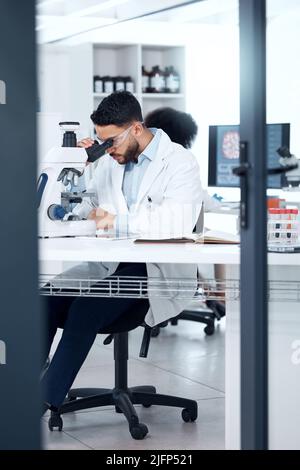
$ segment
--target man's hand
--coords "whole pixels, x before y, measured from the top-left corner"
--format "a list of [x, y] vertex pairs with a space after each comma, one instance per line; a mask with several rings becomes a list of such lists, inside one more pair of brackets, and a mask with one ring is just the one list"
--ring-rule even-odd
[[114, 226], [115, 215], [108, 212], [99, 207], [96, 210], [95, 218], [97, 229], [108, 230], [113, 228]]
[[77, 143], [77, 147], [86, 148], [88, 148], [92, 146], [95, 142], [93, 139], [86, 137], [88, 138], [85, 138], [81, 140]]
[[95, 220], [96, 218], [96, 209], [94, 209], [88, 214], [87, 219], [88, 220]]

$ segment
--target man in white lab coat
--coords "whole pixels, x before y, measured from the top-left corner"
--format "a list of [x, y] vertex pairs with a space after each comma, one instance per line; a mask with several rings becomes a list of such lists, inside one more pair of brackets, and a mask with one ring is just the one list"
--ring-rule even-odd
[[[123, 234], [137, 234], [142, 237], [168, 238], [179, 237], [191, 234], [196, 223], [201, 209], [203, 193], [200, 182], [198, 164], [193, 154], [178, 144], [173, 143], [161, 129], [149, 129], [144, 126], [140, 104], [133, 95], [127, 92], [116, 92], [104, 99], [91, 117], [99, 140], [104, 142], [112, 138], [112, 145], [99, 162], [87, 191], [95, 193], [95, 197], [80, 204], [74, 211], [81, 218], [95, 219], [98, 229], [113, 231]], [[142, 303], [145, 310], [145, 322], [152, 326], [177, 315], [185, 308], [189, 300], [178, 297], [172, 283], [172, 293], [168, 298], [149, 295], [149, 301], [144, 299], [80, 298], [76, 299], [68, 297], [56, 298], [49, 297], [47, 304], [48, 330], [47, 355], [50, 349], [57, 327], [64, 327], [63, 335], [43, 380], [45, 391], [45, 402], [54, 409], [59, 407], [72, 384], [98, 332], [124, 314], [133, 315], [137, 303]], [[196, 289], [197, 266], [189, 264], [155, 263], [122, 264], [114, 263], [85, 264], [71, 270], [72, 278], [87, 270], [92, 277], [104, 278], [111, 275], [142, 276], [157, 280], [178, 279], [178, 287], [182, 278], [189, 279]], [[78, 145], [87, 148], [95, 142], [90, 139], [83, 139]]]

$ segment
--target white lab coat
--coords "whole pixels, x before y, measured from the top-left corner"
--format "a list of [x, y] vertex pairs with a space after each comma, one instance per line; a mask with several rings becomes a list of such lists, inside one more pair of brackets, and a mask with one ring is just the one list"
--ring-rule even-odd
[[[135, 207], [131, 208], [129, 213], [122, 189], [124, 166], [119, 164], [108, 155], [101, 158], [87, 190], [97, 195], [91, 200], [87, 199], [73, 211], [81, 217], [86, 217], [91, 210], [96, 207], [101, 207], [121, 217], [129, 215], [129, 232], [138, 234], [145, 237], [171, 237], [191, 234], [198, 218], [202, 206], [203, 192], [200, 181], [199, 168], [196, 159], [192, 153], [181, 146], [172, 142], [163, 130], [157, 130], [161, 135], [157, 153], [155, 157], [148, 167], [141, 183]], [[186, 307], [190, 300], [181, 298], [176, 289], [171, 298], [160, 298], [157, 293], [149, 296], [150, 308], [144, 320], [151, 326], [177, 315]], [[191, 280], [191, 285], [196, 288], [197, 270], [197, 265], [187, 264], [147, 263], [147, 272], [149, 281], [169, 279], [178, 279], [178, 287], [182, 278]], [[102, 278], [114, 273], [119, 263], [97, 263], [97, 267], [88, 263], [80, 267], [92, 271], [88, 274]], [[71, 269], [73, 275], [76, 268]], [[178, 244], [178, 250], [183, 249]], [[191, 291], [190, 297], [194, 296]]]

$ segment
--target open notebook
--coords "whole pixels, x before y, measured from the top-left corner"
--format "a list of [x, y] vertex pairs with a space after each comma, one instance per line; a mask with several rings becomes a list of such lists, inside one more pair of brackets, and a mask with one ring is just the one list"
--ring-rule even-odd
[[186, 237], [162, 238], [140, 238], [135, 240], [134, 243], [183, 243], [216, 244], [240, 244], [240, 239], [238, 235], [233, 234], [226, 232], [210, 230], [206, 230], [204, 234], [192, 234]]

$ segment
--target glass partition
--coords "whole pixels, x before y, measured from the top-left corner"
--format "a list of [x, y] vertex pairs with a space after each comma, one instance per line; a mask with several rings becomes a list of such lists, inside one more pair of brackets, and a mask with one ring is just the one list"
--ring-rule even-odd
[[[298, 400], [300, 389], [300, 345], [299, 290], [300, 285], [299, 240], [300, 168], [280, 174], [282, 188], [268, 191], [268, 231], [269, 263], [268, 267], [269, 279], [269, 449], [300, 449], [299, 433], [300, 415]], [[289, 126], [289, 134], [284, 143], [276, 141], [277, 166], [286, 167], [299, 163], [300, 144], [299, 135], [299, 116], [298, 105], [300, 97], [299, 84], [300, 70], [299, 53], [300, 35], [299, 31], [300, 9], [299, 1], [268, 1], [267, 52], [267, 123], [281, 122]], [[274, 132], [273, 139], [278, 139]]]
[[[230, 180], [232, 169], [237, 163], [238, 138], [230, 127], [239, 125], [239, 36], [237, 0], [195, 2], [173, 9], [167, 9], [177, 2], [159, 1], [161, 12], [128, 21], [123, 21], [128, 14], [125, 10], [132, 2], [116, 5], [114, 12], [97, 10], [96, 18], [90, 17], [91, 11], [79, 19], [87, 28], [78, 33], [79, 12], [66, 10], [63, 2], [57, 2], [55, 16], [48, 9], [39, 19], [39, 74], [39, 161], [54, 146], [60, 146], [62, 137], [57, 122], [62, 121], [78, 121], [77, 138], [95, 138], [94, 128], [90, 118], [91, 113], [112, 91], [124, 89], [133, 92], [141, 104], [145, 120], [157, 108], [170, 108], [190, 114], [197, 127], [191, 149], [199, 164], [201, 181], [204, 192], [204, 228], [212, 230], [218, 242], [227, 241], [221, 248], [217, 245], [210, 247], [213, 255], [199, 258], [199, 273], [197, 294], [185, 311], [184, 321], [173, 320], [172, 325], [154, 331], [153, 336], [160, 334], [163, 338], [153, 339], [151, 360], [159, 367], [163, 367], [170, 380], [165, 381], [166, 392], [174, 393], [174, 387], [182, 387], [182, 394], [194, 396], [198, 404], [200, 418], [183, 448], [206, 449], [239, 448], [239, 432], [240, 428], [239, 397], [240, 340], [239, 329], [239, 250], [235, 242], [238, 238], [240, 188]], [[183, 431], [165, 440], [157, 425], [151, 440], [152, 448], [182, 448]], [[41, 273], [45, 282], [49, 273], [55, 276], [76, 263], [48, 260], [41, 262]], [[229, 126], [223, 136], [219, 137], [220, 149], [218, 153], [210, 130], [217, 126]], [[93, 175], [96, 165], [90, 165], [85, 171], [81, 188], [85, 188]], [[188, 288], [183, 279], [181, 285], [175, 284], [177, 295], [185, 296]], [[117, 279], [105, 285], [106, 292], [115, 293]], [[141, 337], [134, 333], [133, 348], [137, 352]], [[166, 351], [166, 358], [159, 357], [159, 345]], [[51, 436], [45, 435], [45, 447], [51, 446]], [[142, 280], [137, 293], [144, 292], [146, 282]], [[74, 437], [80, 430], [79, 419], [74, 429]], [[81, 285], [81, 296], [87, 292], [86, 284]], [[48, 294], [58, 289], [48, 284]], [[64, 31], [59, 31], [60, 21], [64, 21]], [[224, 184], [224, 173], [230, 184]], [[225, 322], [228, 338], [225, 344]], [[215, 171], [215, 180], [208, 178]], [[225, 407], [226, 411], [226, 439], [225, 434]], [[152, 5], [156, 2], [141, 2]], [[117, 447], [115, 440], [111, 445]]]

